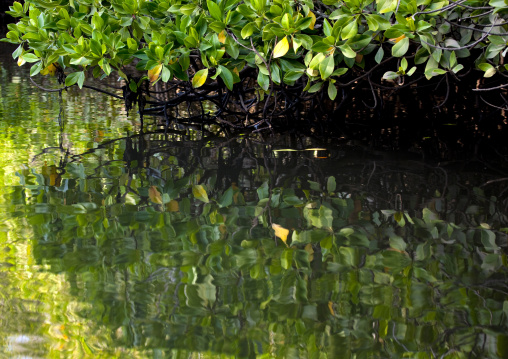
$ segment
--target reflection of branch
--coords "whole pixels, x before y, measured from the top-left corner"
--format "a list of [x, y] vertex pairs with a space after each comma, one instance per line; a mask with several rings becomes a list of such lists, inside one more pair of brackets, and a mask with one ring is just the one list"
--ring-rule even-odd
[[124, 99], [123, 97], [109, 92], [89, 85], [83, 85], [83, 88], [87, 88], [101, 93], [106, 94], [115, 98], [120, 99]]
[[57, 89], [51, 89], [45, 88], [35, 82], [31, 76], [29, 77], [31, 81], [35, 86], [44, 91], [49, 92], [59, 92], [67, 89], [68, 88], [70, 87], [66, 86], [65, 86], [61, 88]]

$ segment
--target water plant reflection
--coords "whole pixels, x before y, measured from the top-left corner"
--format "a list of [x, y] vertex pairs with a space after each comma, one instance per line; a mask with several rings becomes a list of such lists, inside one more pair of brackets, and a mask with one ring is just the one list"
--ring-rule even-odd
[[[220, 141], [193, 135], [197, 140], [167, 142], [168, 132], [153, 132], [110, 142], [120, 159], [99, 160], [94, 168], [85, 167], [76, 154], [66, 165], [60, 184], [45, 177], [45, 171], [19, 174], [23, 184], [10, 194], [12, 200], [27, 203], [21, 212], [13, 212], [10, 216], [25, 217], [33, 230], [32, 246], [35, 260], [51, 272], [64, 273], [74, 296], [91, 305], [79, 315], [94, 319], [97, 327], [109, 329], [110, 351], [117, 347], [134, 347], [162, 356], [186, 356], [195, 352], [238, 357], [319, 358], [382, 357], [507, 357], [507, 300], [506, 217], [502, 208], [506, 200], [491, 196], [476, 186], [466, 201], [457, 178], [451, 172], [422, 163], [370, 160], [365, 151], [344, 147], [331, 150], [329, 158], [320, 160], [294, 152], [272, 151], [280, 146], [276, 143], [260, 143], [243, 138]], [[93, 154], [109, 151], [106, 144]], [[359, 166], [354, 152], [365, 159]], [[416, 192], [424, 181], [429, 187]]]

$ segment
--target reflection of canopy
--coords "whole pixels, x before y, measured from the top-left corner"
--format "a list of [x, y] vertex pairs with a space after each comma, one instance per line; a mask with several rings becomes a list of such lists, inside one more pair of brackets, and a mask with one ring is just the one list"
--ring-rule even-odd
[[[397, 352], [431, 351], [442, 354], [466, 341], [477, 355], [488, 355], [489, 347], [470, 334], [479, 331], [494, 342], [506, 330], [502, 310], [506, 280], [501, 263], [501, 239], [506, 236], [488, 228], [508, 220], [499, 212], [486, 210], [507, 200], [493, 202], [477, 187], [475, 196], [464, 197], [459, 189], [464, 178], [416, 160], [401, 161], [353, 147], [330, 148], [328, 159], [315, 158], [312, 151], [279, 151], [290, 146], [285, 142], [259, 143], [245, 138], [228, 140], [205, 138], [194, 132], [166, 134], [162, 131], [135, 135], [108, 143], [91, 152], [71, 157], [59, 189], [42, 182], [16, 194], [28, 204], [24, 213], [34, 232], [33, 253], [37, 261], [53, 271], [65, 273], [80, 301], [94, 304], [84, 313], [115, 333], [112, 345], [141, 346], [146, 349], [191, 351], [219, 353], [241, 357], [269, 352], [280, 358], [297, 349], [306, 354], [324, 352], [330, 357], [360, 351], [388, 357]], [[466, 301], [468, 289], [485, 302], [484, 309], [493, 315], [481, 316], [478, 323], [463, 329], [462, 317], [480, 309]], [[112, 158], [102, 160], [93, 171], [73, 160], [101, 153], [106, 156], [108, 146], [125, 149]], [[303, 138], [291, 144], [293, 149], [318, 148], [311, 140]], [[443, 221], [446, 217], [455, 218], [456, 225]], [[419, 197], [410, 196], [419, 187]]]

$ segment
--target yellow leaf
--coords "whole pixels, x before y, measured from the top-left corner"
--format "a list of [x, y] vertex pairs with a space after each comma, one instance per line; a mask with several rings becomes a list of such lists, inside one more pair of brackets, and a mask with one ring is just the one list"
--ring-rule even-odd
[[277, 43], [274, 49], [273, 57], [276, 58], [284, 56], [288, 51], [289, 49], [289, 44], [286, 35], [282, 40]]
[[311, 17], [312, 18], [311, 22], [309, 26], [309, 29], [313, 30], [314, 28], [314, 26], [316, 22], [316, 18], [315, 14], [311, 11], [310, 10], [307, 16], [307, 17]]
[[309, 262], [312, 262], [313, 258], [314, 251], [311, 243], [310, 243], [306, 245], [304, 249], [308, 254]]
[[171, 200], [166, 206], [169, 212], [178, 212], [179, 210], [179, 203], [175, 200]]
[[406, 37], [404, 34], [400, 36], [399, 37], [390, 39], [390, 41], [392, 41], [396, 43], [397, 43]]
[[45, 76], [46, 75], [54, 76], [57, 70], [57, 67], [53, 64], [51, 64], [49, 65], [41, 71], [41, 74]]
[[201, 87], [206, 81], [208, 73], [208, 69], [203, 69], [197, 72], [196, 72], [192, 80], [192, 86], [195, 88]]
[[20, 56], [19, 56], [17, 64], [19, 65], [17, 66], [21, 66], [27, 62]]
[[195, 198], [200, 200], [206, 203], [210, 202], [209, 201], [207, 193], [205, 189], [202, 185], [193, 185], [192, 190], [193, 194]]
[[148, 191], [149, 197], [151, 201], [158, 204], [162, 204], [162, 199], [161, 195], [156, 186], [151, 186]]
[[151, 83], [155, 82], [158, 79], [160, 74], [162, 70], [162, 64], [159, 64], [152, 69], [148, 71], [148, 77]]
[[289, 234], [289, 230], [277, 224], [273, 223], [272, 226], [272, 228], [275, 232], [275, 236], [279, 238], [287, 245], [286, 243], [288, 234]]
[[225, 30], [223, 30], [219, 33], [218, 38], [219, 42], [223, 44], [225, 44], [226, 40], [226, 34]]
[[328, 303], [328, 307], [331, 314], [334, 315], [333, 304], [333, 302], [329, 301]]

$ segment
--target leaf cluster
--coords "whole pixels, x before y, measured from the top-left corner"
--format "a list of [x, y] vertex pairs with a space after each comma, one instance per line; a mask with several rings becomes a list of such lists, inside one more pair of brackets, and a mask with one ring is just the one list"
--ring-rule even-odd
[[[104, 78], [114, 71], [127, 82], [132, 80], [126, 73], [126, 65], [133, 64], [150, 82], [187, 81], [192, 76], [192, 86], [199, 87], [219, 76], [229, 90], [242, 79], [241, 72], [245, 67], [256, 68], [258, 89], [266, 91], [273, 86], [292, 86], [298, 81], [305, 81], [304, 91], [311, 93], [326, 88], [330, 98], [335, 99], [340, 77], [347, 73], [364, 74], [391, 58], [399, 59], [398, 69], [384, 73], [384, 79], [399, 82], [417, 72], [429, 79], [449, 73], [456, 74], [463, 68], [460, 60], [472, 56], [472, 51], [479, 55], [474, 64], [487, 77], [508, 70], [503, 60], [507, 50], [508, 35], [506, 29], [507, 12], [505, 0], [478, 1], [474, 0], [454, 2], [431, 0], [348, 0], [334, 1], [252, 0], [242, 2], [238, 0], [156, 0], [152, 1], [138, 0], [29, 0], [22, 4], [15, 2], [8, 13], [20, 19], [18, 23], [10, 25], [5, 41], [20, 45], [13, 54], [19, 65], [32, 62], [31, 75], [50, 73], [56, 64], [63, 69], [76, 71], [66, 78], [67, 87], [77, 83], [81, 88], [90, 68], [94, 77]], [[131, 89], [136, 90], [139, 80], [131, 84]]]

